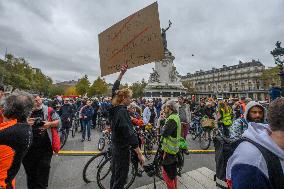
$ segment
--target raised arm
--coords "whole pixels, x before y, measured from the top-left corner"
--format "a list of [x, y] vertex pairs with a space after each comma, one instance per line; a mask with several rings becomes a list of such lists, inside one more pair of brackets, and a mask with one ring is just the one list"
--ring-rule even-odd
[[127, 71], [128, 65], [125, 64], [121, 66], [121, 70], [119, 75], [113, 86], [112, 91], [112, 98], [114, 98], [115, 94], [115, 92], [119, 89], [120, 83], [121, 80], [126, 71]]

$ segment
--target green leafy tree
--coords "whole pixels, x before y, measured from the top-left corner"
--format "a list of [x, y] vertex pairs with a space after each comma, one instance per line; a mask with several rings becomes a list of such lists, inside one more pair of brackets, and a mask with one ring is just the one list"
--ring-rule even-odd
[[99, 77], [93, 82], [93, 83], [89, 89], [88, 94], [90, 96], [103, 96], [107, 94], [108, 90], [108, 86], [106, 82], [104, 81], [106, 80], [104, 80]]
[[144, 90], [147, 84], [143, 78], [141, 82], [137, 82], [133, 83], [132, 84], [130, 87], [130, 88], [133, 92], [133, 97], [136, 98], [144, 96]]
[[80, 79], [79, 79], [77, 84], [75, 86], [76, 90], [79, 95], [85, 95], [88, 91], [90, 86], [90, 82], [87, 75], [85, 75]]
[[49, 77], [43, 74], [40, 69], [35, 69], [31, 67], [27, 61], [23, 58], [17, 58], [15, 57], [11, 54], [7, 54], [6, 57], [6, 61], [1, 60], [1, 66], [0, 73], [3, 73], [1, 80], [6, 85], [12, 86], [12, 90], [18, 89], [25, 90], [30, 92], [43, 94], [47, 96], [49, 92], [48, 88], [52, 85], [52, 79]]
[[261, 76], [261, 79], [263, 83], [264, 89], [268, 89], [272, 83], [275, 83], [276, 85], [280, 85], [280, 78], [278, 74], [279, 74], [279, 69], [277, 65], [276, 67], [265, 69], [267, 70], [264, 70]]
[[64, 89], [61, 87], [56, 85], [52, 85], [50, 86], [48, 92], [49, 90], [49, 95], [47, 96], [52, 97], [50, 98], [57, 96], [55, 95], [60, 95], [64, 94]]
[[77, 95], [77, 92], [75, 86], [71, 86], [66, 89], [64, 94], [67, 96], [72, 95]]
[[183, 80], [182, 85], [187, 89], [187, 93], [188, 92], [191, 94], [195, 94], [196, 92], [196, 90], [193, 86], [192, 82], [188, 80], [184, 81]]

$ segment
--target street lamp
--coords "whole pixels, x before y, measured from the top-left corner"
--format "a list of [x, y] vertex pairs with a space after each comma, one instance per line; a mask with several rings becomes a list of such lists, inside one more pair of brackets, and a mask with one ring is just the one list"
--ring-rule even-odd
[[278, 74], [280, 77], [281, 84], [281, 88], [282, 94], [280, 95], [284, 96], [284, 73], [283, 69], [284, 57], [284, 48], [281, 47], [281, 42], [277, 41], [275, 45], [276, 45], [276, 48], [275, 49], [271, 51], [272, 56], [274, 57], [275, 63], [279, 68], [279, 74]]

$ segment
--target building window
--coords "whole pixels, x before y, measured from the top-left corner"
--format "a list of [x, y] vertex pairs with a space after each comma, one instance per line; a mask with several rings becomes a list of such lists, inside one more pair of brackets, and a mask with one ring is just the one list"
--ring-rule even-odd
[[251, 91], [252, 90], [252, 86], [251, 82], [248, 82], [248, 90]]
[[152, 97], [160, 97], [160, 92], [152, 92]]
[[232, 84], [229, 84], [229, 92], [232, 92]]
[[162, 96], [165, 97], [171, 97], [171, 92], [162, 92]]
[[179, 92], [174, 92], [173, 95], [173, 97], [177, 97], [181, 95], [181, 93]]
[[146, 92], [145, 95], [147, 97], [151, 97], [151, 92]]

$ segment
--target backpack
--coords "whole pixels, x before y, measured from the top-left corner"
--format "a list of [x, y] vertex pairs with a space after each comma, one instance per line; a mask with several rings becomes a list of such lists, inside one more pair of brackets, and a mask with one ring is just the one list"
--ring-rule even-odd
[[[58, 153], [60, 150], [61, 143], [60, 142], [60, 137], [58, 131], [59, 130], [55, 127], [53, 127], [51, 128], [52, 142], [52, 148], [55, 153]], [[48, 121], [52, 121], [52, 115], [54, 112], [54, 110], [50, 107], [48, 107]]]
[[284, 176], [280, 161], [278, 157], [278, 156], [271, 152], [267, 149], [259, 144], [247, 138], [243, 138], [236, 140], [234, 140], [218, 136], [213, 140], [215, 148], [215, 152], [216, 172], [215, 178], [217, 188], [225, 189], [229, 188], [226, 182], [226, 169], [228, 160], [233, 154], [235, 150], [241, 142], [245, 141], [249, 142], [259, 149], [258, 150], [262, 153], [262, 154], [266, 162], [268, 170], [269, 179], [273, 189], [278, 189], [282, 188], [283, 189], [284, 181]]

